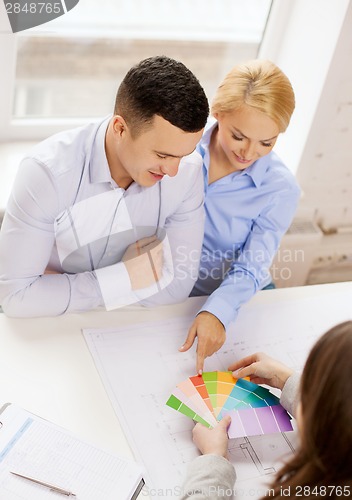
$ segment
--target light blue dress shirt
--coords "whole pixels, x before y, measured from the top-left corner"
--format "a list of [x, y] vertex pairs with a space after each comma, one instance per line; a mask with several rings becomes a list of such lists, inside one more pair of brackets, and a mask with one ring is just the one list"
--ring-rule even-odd
[[[18, 317], [49, 316], [88, 310], [103, 306], [108, 310], [137, 302], [147, 306], [181, 302], [188, 296], [197, 278], [204, 226], [202, 160], [198, 152], [182, 159], [178, 174], [173, 178], [166, 176], [152, 187], [143, 187], [134, 182], [126, 190], [119, 187], [111, 176], [104, 145], [109, 118], [55, 135], [36, 146], [22, 161], [12, 191], [0, 234], [0, 302], [6, 315]], [[163, 276], [155, 285], [139, 290], [132, 289], [127, 269], [121, 259], [129, 245], [139, 239], [156, 234], [163, 241], [164, 259]], [[166, 245], [172, 262], [166, 260]], [[58, 274], [46, 274], [48, 270]]]
[[256, 292], [272, 282], [269, 269], [283, 235], [289, 227], [297, 207], [300, 194], [300, 189], [293, 175], [273, 151], [258, 160], [244, 170], [234, 172], [208, 185], [208, 172], [210, 160], [209, 146], [212, 133], [218, 124], [211, 119], [197, 148], [203, 158], [203, 170], [205, 185], [205, 208], [206, 214], [205, 231], [198, 279], [191, 293], [192, 296], [210, 295], [201, 311], [210, 311], [226, 326], [235, 319], [241, 305], [247, 302]]

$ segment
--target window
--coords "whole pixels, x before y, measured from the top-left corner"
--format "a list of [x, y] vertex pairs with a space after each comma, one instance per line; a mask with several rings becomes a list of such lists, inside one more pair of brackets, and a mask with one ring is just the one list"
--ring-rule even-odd
[[184, 62], [197, 76], [211, 99], [218, 84], [231, 67], [240, 61], [256, 57], [271, 5], [272, 0], [146, 0], [80, 0], [79, 4], [65, 15], [51, 22], [16, 35], [16, 48], [17, 60], [13, 89], [11, 115], [12, 124], [19, 129], [27, 124], [31, 126], [31, 138], [35, 132], [35, 126], [39, 127], [39, 135], [52, 132], [49, 125], [64, 128], [73, 120], [82, 122], [90, 118], [109, 114], [112, 110], [117, 87], [130, 67], [143, 58], [159, 54], [164, 54]]

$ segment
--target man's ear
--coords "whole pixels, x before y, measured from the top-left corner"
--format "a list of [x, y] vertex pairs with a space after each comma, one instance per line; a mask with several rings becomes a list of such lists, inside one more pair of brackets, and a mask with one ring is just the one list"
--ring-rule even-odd
[[113, 128], [114, 134], [118, 135], [120, 137], [125, 133], [128, 127], [124, 119], [121, 115], [115, 115], [113, 118]]

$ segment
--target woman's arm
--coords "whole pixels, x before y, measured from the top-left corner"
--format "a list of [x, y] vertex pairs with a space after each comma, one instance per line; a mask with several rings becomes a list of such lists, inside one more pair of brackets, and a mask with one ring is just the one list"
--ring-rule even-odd
[[233, 498], [234, 485], [236, 477], [235, 471], [231, 463], [226, 459], [228, 443], [227, 429], [231, 421], [230, 416], [225, 416], [214, 429], [209, 429], [200, 424], [196, 424], [193, 430], [193, 440], [203, 455], [193, 460], [189, 466], [186, 479], [183, 488], [181, 500], [191, 499], [192, 500], [202, 500], [208, 498], [230, 499]]
[[[245, 242], [238, 256], [232, 263], [229, 271], [218, 288], [208, 298], [191, 326], [185, 344], [181, 347], [182, 352], [187, 351], [193, 344], [196, 337], [198, 337], [197, 358], [197, 373], [203, 369], [204, 359], [218, 350], [223, 344], [225, 340], [225, 331], [231, 321], [235, 319], [241, 305], [249, 301], [257, 291], [261, 289], [271, 281], [270, 268], [273, 259], [277, 251], [280, 241], [290, 224], [295, 213], [300, 191], [296, 184], [279, 180], [271, 186], [272, 194], [270, 199], [253, 222]], [[237, 235], [233, 235], [234, 243]], [[201, 314], [205, 311], [209, 314]]]

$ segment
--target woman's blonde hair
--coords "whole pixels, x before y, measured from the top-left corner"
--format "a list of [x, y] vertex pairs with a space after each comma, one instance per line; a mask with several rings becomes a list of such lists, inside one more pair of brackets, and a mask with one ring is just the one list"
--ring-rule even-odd
[[245, 104], [265, 114], [274, 121], [278, 125], [280, 132], [284, 132], [289, 124], [291, 116], [295, 107], [295, 98], [292, 86], [286, 75], [273, 62], [266, 60], [255, 59], [242, 64], [236, 65], [226, 76], [218, 88], [212, 103], [212, 114], [231, 112], [239, 108]]

